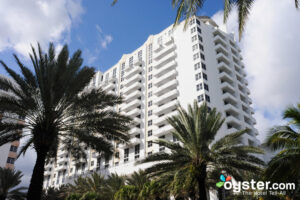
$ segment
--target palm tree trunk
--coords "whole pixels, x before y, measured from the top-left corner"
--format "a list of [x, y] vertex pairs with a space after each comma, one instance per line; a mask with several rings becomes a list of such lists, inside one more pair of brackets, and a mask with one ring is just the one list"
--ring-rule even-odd
[[199, 178], [198, 179], [199, 196], [199, 200], [207, 200], [206, 184], [205, 178], [201, 177]]
[[40, 200], [41, 198], [42, 191], [44, 178], [44, 168], [47, 152], [48, 151], [43, 150], [41, 151], [37, 151], [37, 157], [35, 165], [33, 171], [29, 187], [27, 195], [27, 200]]

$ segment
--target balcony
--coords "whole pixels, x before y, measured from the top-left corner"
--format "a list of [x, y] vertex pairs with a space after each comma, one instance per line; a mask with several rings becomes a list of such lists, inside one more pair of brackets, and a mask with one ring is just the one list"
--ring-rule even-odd
[[224, 106], [224, 110], [229, 112], [230, 113], [235, 113], [233, 114], [237, 115], [241, 112], [240, 111], [236, 106], [237, 105], [231, 104], [227, 104]]
[[232, 71], [230, 67], [229, 68], [229, 64], [228, 66], [225, 62], [219, 62], [217, 66], [219, 70], [223, 72], [223, 71], [230, 75], [231, 77], [232, 75]]
[[63, 165], [57, 165], [59, 166], [54, 169], [57, 171], [66, 170], [67, 168], [67, 166]]
[[133, 109], [131, 111], [127, 112], [122, 112], [122, 114], [124, 114], [130, 117], [135, 117], [141, 114], [141, 109], [140, 108], [137, 108]]
[[142, 73], [142, 67], [138, 66], [133, 67], [135, 66], [131, 67], [129, 67], [126, 69], [125, 78], [128, 79], [136, 74], [140, 73], [141, 71]]
[[69, 159], [66, 157], [62, 157], [64, 158], [58, 158], [57, 161], [58, 164], [68, 162]]
[[67, 155], [68, 153], [68, 151], [64, 150], [59, 150], [57, 154], [57, 157], [61, 157]]
[[133, 137], [135, 138], [131, 138], [129, 141], [131, 146], [134, 146], [141, 143], [141, 139], [139, 138]]
[[164, 94], [160, 96], [155, 99], [155, 104], [158, 105], [168, 102], [173, 99], [178, 97], [179, 95], [179, 93], [177, 89], [172, 89], [174, 90], [169, 91]]
[[171, 52], [172, 52], [176, 49], [176, 45], [174, 43], [168, 46], [165, 46], [165, 48], [157, 53], [158, 54], [154, 55], [154, 60], [159, 60], [163, 58], [163, 57], [167, 55]]
[[165, 37], [164, 40], [164, 44], [167, 45], [168, 45], [174, 42], [174, 38], [171, 36], [167, 37]]
[[142, 86], [141, 82], [137, 82], [135, 83], [130, 86], [123, 89], [123, 93], [125, 96], [132, 92], [137, 90], [141, 88]]
[[125, 96], [125, 101], [128, 103], [135, 99], [139, 98], [140, 96], [141, 98], [142, 92], [139, 90], [137, 90], [133, 92], [128, 94], [128, 95]]
[[140, 81], [142, 79], [142, 75], [140, 74], [136, 74], [130, 77], [124, 81], [123, 85], [127, 87], [136, 82]]
[[141, 101], [140, 99], [136, 99], [136, 100], [131, 101], [133, 102], [127, 103], [122, 105], [122, 111], [126, 111], [125, 112], [137, 107], [141, 105]]
[[233, 95], [227, 92], [223, 94], [223, 98], [225, 102], [235, 105], [237, 105], [237, 98]]
[[143, 64], [143, 63], [142, 59], [135, 59], [133, 62], [134, 65], [137, 66], [142, 66]]
[[154, 66], [157, 70], [158, 69], [164, 65], [165, 65], [175, 59], [177, 55], [175, 52], [172, 52], [170, 53], [164, 57], [165, 58], [158, 60], [160, 61], [156, 61], [154, 62]]
[[156, 89], [154, 94], [157, 96], [160, 96], [172, 89], [176, 88], [178, 84], [178, 81], [177, 80], [173, 80], [171, 81], [170, 81], [167, 83], [159, 87], [156, 88], [158, 89]]
[[178, 100], [173, 100], [169, 102], [158, 106], [155, 111], [155, 114], [158, 115], [168, 112], [172, 111], [172, 110], [176, 109], [179, 103]]
[[224, 53], [220, 52], [219, 53], [218, 52], [216, 56], [218, 63], [222, 62], [222, 61], [228, 65], [230, 65], [230, 61], [226, 55]]
[[228, 56], [229, 55], [227, 50], [222, 44], [218, 43], [215, 47], [217, 54], [220, 52], [221, 52], [225, 55], [226, 55], [227, 58]]
[[108, 82], [106, 83], [102, 86], [102, 89], [105, 91], [111, 90], [115, 88], [115, 84], [111, 82]]
[[170, 80], [174, 80], [178, 74], [176, 70], [172, 70], [163, 75], [157, 78], [155, 78], [155, 86], [159, 87], [160, 86], [164, 84], [165, 83], [169, 82]]
[[154, 47], [154, 52], [158, 52], [162, 50], [164, 48], [162, 44], [156, 44]]
[[233, 124], [236, 126], [240, 126], [240, 120], [237, 118], [233, 116], [229, 116], [225, 118], [226, 120], [226, 122]]
[[178, 113], [177, 111], [173, 111], [160, 117], [158, 117], [154, 120], [154, 124], [157, 126], [159, 126], [163, 124], [166, 124], [167, 122], [167, 120], [168, 118], [178, 114]]
[[165, 65], [160, 68], [155, 72], [154, 71], [154, 76], [157, 77], [159, 77], [169, 72], [170, 71], [175, 69], [177, 65], [177, 62], [176, 61], [172, 61], [170, 62], [166, 65]]
[[133, 127], [135, 128], [130, 129], [129, 134], [132, 135], [141, 134], [142, 132], [143, 131], [139, 128], [137, 127]]
[[51, 171], [45, 171], [44, 174], [44, 176], [50, 176], [51, 175]]
[[173, 128], [172, 126], [168, 124], [169, 125], [166, 125], [162, 127], [155, 130], [154, 133], [155, 136], [159, 137], [166, 134], [170, 133], [173, 129]]
[[225, 48], [227, 48], [227, 42], [224, 36], [222, 36], [219, 34], [218, 34], [214, 36], [214, 41], [216, 46], [220, 44], [221, 45]]
[[135, 117], [134, 119], [133, 117], [133, 122], [134, 126], [135, 126], [142, 123], [143, 120], [141, 118]]

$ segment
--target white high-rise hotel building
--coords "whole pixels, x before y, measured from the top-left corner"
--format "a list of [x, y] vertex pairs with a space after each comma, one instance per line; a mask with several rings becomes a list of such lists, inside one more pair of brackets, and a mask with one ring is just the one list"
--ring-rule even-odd
[[77, 176], [97, 171], [105, 174], [115, 172], [121, 174], [129, 174], [143, 166], [134, 164], [136, 160], [144, 158], [148, 155], [165, 149], [152, 142], [158, 138], [164, 138], [170, 140], [175, 140], [171, 134], [172, 127], [167, 123], [166, 118], [175, 114], [178, 103], [184, 106], [196, 100], [200, 103], [204, 101], [208, 102], [209, 107], [216, 107], [218, 111], [222, 113], [226, 120], [217, 137], [218, 138], [232, 132], [246, 128], [251, 129], [243, 138], [245, 144], [258, 145], [257, 131], [254, 127], [256, 121], [252, 116], [254, 112], [250, 106], [252, 102], [248, 95], [250, 94], [240, 51], [234, 39], [232, 34], [228, 34], [220, 30], [213, 20], [206, 17], [193, 17], [184, 32], [184, 21], [173, 30], [173, 24], [158, 34], [149, 36], [145, 43], [132, 53], [123, 55], [119, 62], [103, 73], [98, 72], [92, 82], [90, 87], [100, 86], [105, 90], [125, 97], [125, 101], [122, 105], [115, 108], [117, 110], [132, 117], [136, 123], [130, 131], [130, 145], [115, 144], [115, 152], [110, 159], [106, 160], [90, 149], [86, 149], [88, 160], [76, 168], [75, 163], [62, 146], [58, 153], [57, 162], [46, 165], [44, 187], [57, 186], [74, 180]]

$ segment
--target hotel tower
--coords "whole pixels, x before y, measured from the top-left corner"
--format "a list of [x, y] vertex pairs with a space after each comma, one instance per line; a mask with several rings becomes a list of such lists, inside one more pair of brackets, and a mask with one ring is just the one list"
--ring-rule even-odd
[[79, 176], [87, 175], [96, 171], [105, 175], [110, 173], [129, 174], [147, 165], [135, 165], [136, 161], [160, 151], [165, 151], [164, 147], [153, 143], [156, 139], [161, 138], [176, 142], [176, 138], [171, 134], [172, 128], [165, 119], [176, 114], [176, 108], [179, 103], [184, 107], [196, 100], [200, 103], [206, 101], [210, 108], [215, 107], [226, 119], [216, 138], [217, 139], [229, 133], [248, 128], [249, 132], [243, 136], [243, 144], [258, 145], [259, 143], [256, 137], [258, 133], [254, 126], [256, 122], [253, 116], [254, 111], [251, 106], [252, 101], [249, 97], [248, 81], [246, 79], [245, 67], [242, 61], [241, 51], [234, 39], [233, 35], [220, 30], [215, 22], [207, 17], [199, 17], [193, 16], [184, 31], [184, 21], [174, 28], [172, 24], [157, 35], [150, 35], [145, 43], [130, 54], [124, 54], [116, 64], [104, 72], [97, 72], [89, 87], [102, 87], [105, 91], [124, 96], [124, 104], [112, 108], [131, 117], [135, 122], [129, 133], [131, 138], [129, 144], [114, 143], [115, 150], [113, 155], [108, 159], [102, 157], [92, 149], [86, 148], [87, 161], [83, 160], [81, 164], [76, 167], [73, 159], [62, 145], [59, 149], [56, 162], [52, 161], [45, 166], [44, 188], [51, 186], [56, 187], [66, 183], [71, 183]]

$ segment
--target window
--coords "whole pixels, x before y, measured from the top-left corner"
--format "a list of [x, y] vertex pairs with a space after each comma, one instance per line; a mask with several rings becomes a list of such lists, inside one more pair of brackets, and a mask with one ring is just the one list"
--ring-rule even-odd
[[202, 83], [198, 84], [196, 86], [197, 91], [204, 89], [203, 88]]
[[152, 110], [149, 110], [148, 112], [148, 116], [152, 116]]
[[196, 22], [198, 25], [201, 25], [200, 21], [197, 19]]
[[153, 66], [149, 67], [148, 72], [151, 72], [152, 71], [152, 67]]
[[194, 51], [198, 49], [198, 45], [196, 44], [192, 46], [192, 50]]
[[197, 35], [196, 35], [192, 37], [192, 42], [193, 42], [197, 40]]
[[197, 53], [193, 55], [193, 59], [195, 60], [199, 58], [199, 53]]
[[148, 126], [151, 126], [152, 124], [152, 120], [149, 120], [148, 122]]
[[7, 159], [7, 163], [12, 164], [14, 164], [15, 158], [8, 157]]
[[151, 90], [148, 94], [148, 97], [152, 97], [152, 92]]
[[128, 162], [129, 158], [129, 149], [128, 148], [124, 150], [124, 162]]
[[199, 95], [197, 98], [198, 102], [202, 102], [204, 99], [204, 98], [203, 94]]
[[204, 83], [204, 89], [208, 91], [209, 91], [208, 85]]
[[125, 68], [125, 63], [123, 62], [121, 66], [121, 70], [124, 70]]
[[203, 40], [201, 36], [199, 34], [198, 36], [198, 40], [202, 42], [203, 42]]
[[152, 136], [152, 130], [149, 130], [148, 133], [148, 137]]
[[205, 58], [204, 54], [201, 53], [200, 55], [202, 60], [205, 60]]
[[17, 152], [18, 147], [17, 146], [11, 145], [10, 150], [12, 152]]
[[133, 57], [132, 55], [129, 59], [129, 66], [132, 67], [133, 65]]
[[109, 159], [105, 159], [105, 166], [103, 167], [108, 168], [109, 166]]
[[140, 152], [140, 145], [139, 144], [135, 146], [135, 159], [137, 159], [141, 156], [139, 154]]
[[94, 161], [91, 161], [91, 166], [94, 166]]
[[152, 141], [148, 141], [148, 147], [152, 147], [153, 142]]
[[151, 80], [152, 78], [152, 74], [148, 76], [148, 80]]
[[148, 103], [148, 107], [152, 106], [152, 101], [149, 101]]
[[142, 50], [138, 51], [138, 60], [141, 61], [142, 59]]
[[195, 65], [194, 63], [194, 69], [196, 70], [200, 68], [200, 63], [196, 63]]
[[202, 33], [201, 29], [198, 27], [197, 26], [197, 31], [198, 33]]
[[116, 152], [115, 154], [115, 158], [119, 158], [120, 156], [119, 157], [119, 152]]
[[189, 25], [193, 25], [195, 23], [195, 19], [194, 18], [189, 21]]
[[157, 39], [157, 43], [160, 45], [162, 45], [162, 36], [161, 36]]
[[207, 80], [207, 76], [204, 72], [203, 74], [203, 78], [206, 80]]
[[71, 174], [73, 172], [73, 168], [71, 168], [70, 171]]
[[194, 28], [191, 28], [191, 33], [197, 32], [196, 31], [196, 27], [192, 27]]
[[113, 78], [116, 78], [116, 73], [117, 71], [116, 70], [118, 69], [114, 68], [113, 71]]
[[140, 134], [136, 134], [138, 135], [135, 135], [135, 138], [140, 138]]
[[203, 70], [204, 68], [206, 71], [206, 65], [202, 62], [201, 65]]
[[205, 95], [205, 98], [207, 102], [210, 102], [210, 97], [207, 95]]
[[152, 88], [152, 83], [151, 83], [149, 84], [148, 85], [148, 89]]
[[201, 73], [199, 73], [195, 75], [195, 79], [198, 80], [201, 78]]
[[152, 44], [149, 44], [148, 47], [148, 64], [151, 64], [152, 62]]
[[199, 46], [200, 50], [204, 51], [204, 49], [203, 45], [199, 44]]

